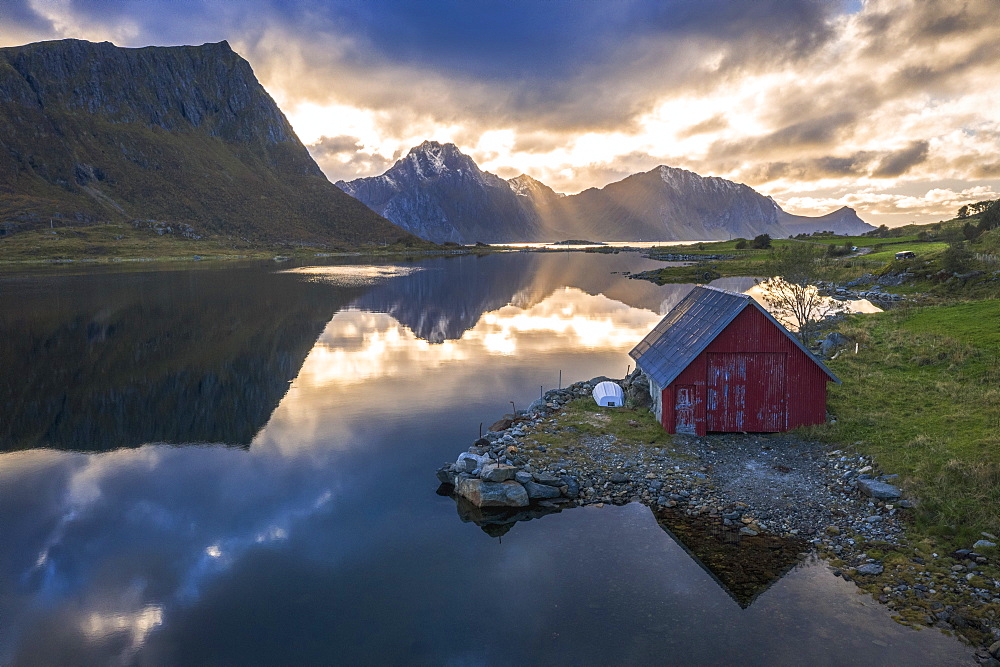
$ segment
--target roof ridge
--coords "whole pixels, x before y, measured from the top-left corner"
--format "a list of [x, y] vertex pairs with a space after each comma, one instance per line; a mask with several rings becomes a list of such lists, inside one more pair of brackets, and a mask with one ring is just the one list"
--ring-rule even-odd
[[723, 293], [728, 295], [733, 296], [739, 297], [745, 300], [753, 298], [749, 294], [737, 292], [714, 286], [710, 285], [696, 285], [695, 289], [699, 288], [711, 290]]
[[824, 371], [831, 380], [840, 384], [839, 379], [805, 346], [799, 338], [784, 326], [761, 304], [749, 294], [739, 293], [708, 285], [697, 285], [628, 353], [660, 387], [666, 387], [744, 310], [751, 304], [802, 352]]

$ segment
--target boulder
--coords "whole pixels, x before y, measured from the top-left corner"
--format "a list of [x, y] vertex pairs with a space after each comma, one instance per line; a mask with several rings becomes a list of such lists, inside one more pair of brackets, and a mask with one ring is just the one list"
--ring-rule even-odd
[[459, 473], [463, 472], [470, 473], [481, 468], [481, 466], [489, 461], [489, 457], [474, 454], [467, 452], [463, 452], [458, 457], [455, 463], [455, 471]]
[[494, 423], [489, 427], [489, 431], [493, 432], [497, 432], [506, 430], [510, 428], [513, 424], [513, 419], [507, 418], [502, 418]]
[[523, 487], [527, 493], [527, 497], [533, 500], [538, 499], [558, 498], [561, 494], [560, 490], [556, 487], [534, 482], [527, 482]]
[[544, 398], [539, 398], [534, 401], [528, 406], [527, 411], [529, 413], [545, 413], [549, 411], [548, 407], [547, 402]]
[[529, 496], [524, 486], [515, 481], [490, 482], [475, 478], [459, 478], [455, 490], [457, 494], [465, 498], [477, 507], [524, 507], [530, 505]]
[[851, 342], [847, 336], [837, 332], [830, 332], [822, 342], [820, 351], [822, 356], [827, 357], [833, 356], [837, 350]]
[[534, 481], [539, 484], [555, 487], [562, 486], [564, 483], [562, 477], [552, 474], [542, 472], [544, 473], [535, 473], [533, 476]]
[[520, 471], [515, 474], [515, 480], [522, 484], [533, 481], [533, 476], [531, 473], [524, 471]]
[[868, 285], [875, 281], [876, 277], [870, 273], [866, 273], [858, 278], [852, 281], [845, 283], [845, 286], [850, 288], [855, 287], [861, 286]]
[[868, 563], [858, 567], [856, 570], [857, 574], [866, 575], [880, 575], [883, 571], [883, 566], [876, 563]]
[[561, 477], [563, 484], [566, 488], [564, 495], [569, 498], [574, 499], [578, 497], [580, 493], [580, 485], [574, 477], [567, 475]]
[[640, 373], [626, 386], [626, 404], [633, 407], [640, 408], [648, 408], [652, 406], [652, 397], [648, 378], [644, 374]]
[[881, 500], [892, 500], [900, 498], [902, 494], [901, 490], [897, 487], [888, 483], [875, 480], [870, 480], [858, 479], [857, 484], [858, 488], [864, 495]]
[[514, 466], [503, 464], [497, 464], [489, 463], [483, 465], [480, 474], [480, 478], [485, 481], [494, 482], [502, 482], [515, 479], [518, 468]]
[[455, 485], [457, 478], [457, 474], [455, 471], [455, 466], [452, 464], [446, 464], [436, 471], [436, 476], [440, 483], [445, 484]]

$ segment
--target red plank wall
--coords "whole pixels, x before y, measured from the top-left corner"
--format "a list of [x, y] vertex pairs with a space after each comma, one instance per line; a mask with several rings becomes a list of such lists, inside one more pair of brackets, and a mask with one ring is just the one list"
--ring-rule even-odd
[[673, 433], [676, 427], [675, 404], [675, 388], [679, 385], [693, 385], [695, 389], [695, 424], [697, 436], [706, 434], [706, 386], [708, 369], [707, 355], [711, 353], [758, 353], [785, 354], [786, 381], [786, 402], [788, 414], [787, 428], [792, 429], [802, 425], [824, 423], [826, 414], [826, 382], [830, 379], [821, 368], [751, 304], [743, 310], [675, 380], [662, 393], [662, 424], [667, 431]]

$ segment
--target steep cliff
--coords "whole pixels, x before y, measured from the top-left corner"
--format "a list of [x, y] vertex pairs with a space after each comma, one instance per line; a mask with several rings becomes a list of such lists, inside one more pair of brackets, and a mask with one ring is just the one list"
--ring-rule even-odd
[[0, 49], [0, 233], [11, 233], [57, 221], [59, 225], [153, 220], [191, 225], [197, 234], [293, 243], [390, 241], [409, 236], [327, 181], [272, 99], [256, 79], [249, 64], [224, 42], [199, 46], [127, 48], [78, 40], [61, 40]]

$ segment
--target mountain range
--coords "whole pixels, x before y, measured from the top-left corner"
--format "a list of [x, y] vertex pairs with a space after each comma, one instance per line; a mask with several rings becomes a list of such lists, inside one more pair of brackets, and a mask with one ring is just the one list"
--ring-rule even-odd
[[664, 166], [573, 195], [563, 195], [525, 174], [508, 180], [483, 170], [453, 144], [428, 141], [414, 148], [382, 175], [331, 184], [297, 137], [287, 119], [256, 78], [248, 62], [235, 53], [226, 41], [198, 46], [122, 48], [110, 44], [68, 39], [0, 49], [0, 236], [40, 227], [124, 223], [158, 230], [182, 229], [185, 235], [300, 245], [414, 242], [419, 237], [433, 242], [486, 243], [571, 239], [672, 241], [748, 237], [763, 233], [782, 236], [825, 229], [843, 234], [872, 230], [849, 207], [818, 218], [788, 215], [771, 199], [742, 184]]
[[292, 244], [387, 242], [414, 238], [341, 191], [325, 177], [271, 97], [258, 82], [248, 62], [235, 53], [226, 41], [198, 46], [122, 48], [110, 44], [68, 39], [0, 49], [0, 235], [57, 223], [61, 226], [107, 222], [182, 225], [193, 234]]
[[847, 207], [817, 218], [786, 213], [774, 200], [744, 185], [716, 177], [704, 177], [682, 169], [660, 166], [599, 188], [591, 188], [574, 195], [563, 195], [525, 174], [506, 180], [483, 170], [453, 144], [424, 141], [380, 176], [337, 182], [338, 186], [407, 231], [434, 242], [489, 243], [582, 239], [621, 241], [659, 241], [712, 240], [768, 234], [775, 238], [826, 230], [841, 234], [859, 234], [875, 229]]

